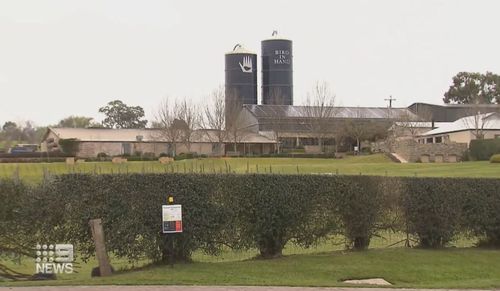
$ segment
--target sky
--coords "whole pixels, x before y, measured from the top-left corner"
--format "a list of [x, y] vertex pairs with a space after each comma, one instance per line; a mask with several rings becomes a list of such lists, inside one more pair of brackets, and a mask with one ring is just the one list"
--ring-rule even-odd
[[[294, 105], [301, 105], [316, 82], [327, 81], [337, 96], [337, 104], [344, 106], [387, 106], [385, 99], [392, 95], [396, 100], [392, 106], [405, 107], [415, 102], [441, 103], [454, 75], [461, 71], [500, 73], [499, 0], [425, 0], [265, 1], [192, 1], [60, 0], [0, 0], [0, 125], [7, 121], [33, 121], [38, 125], [51, 125], [70, 115], [93, 116], [97, 122], [105, 118], [97, 109], [118, 98], [129, 105], [144, 107], [148, 120], [153, 120], [156, 109], [164, 99], [186, 98], [203, 108], [211, 91], [224, 83], [224, 54], [240, 42], [260, 56], [260, 41], [269, 37], [275, 29], [281, 36], [293, 39], [294, 84]], [[259, 70], [259, 101], [261, 83]]]

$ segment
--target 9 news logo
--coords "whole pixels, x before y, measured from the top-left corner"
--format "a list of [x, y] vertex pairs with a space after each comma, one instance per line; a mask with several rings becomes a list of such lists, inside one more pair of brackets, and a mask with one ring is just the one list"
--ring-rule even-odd
[[68, 274], [73, 273], [74, 250], [72, 244], [42, 244], [44, 245], [36, 244], [36, 273], [51, 274], [61, 274], [65, 273]]

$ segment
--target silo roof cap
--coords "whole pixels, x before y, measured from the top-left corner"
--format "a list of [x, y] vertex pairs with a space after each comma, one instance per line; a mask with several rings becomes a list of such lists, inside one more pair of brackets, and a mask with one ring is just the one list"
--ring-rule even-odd
[[225, 53], [228, 54], [255, 54], [255, 53], [245, 48], [244, 46], [240, 44], [236, 44], [233, 49], [232, 51]]
[[282, 37], [278, 35], [278, 31], [276, 30], [274, 30], [271, 37], [263, 40], [263, 41], [276, 40], [283, 40], [290, 41], [292, 40], [284, 37]]

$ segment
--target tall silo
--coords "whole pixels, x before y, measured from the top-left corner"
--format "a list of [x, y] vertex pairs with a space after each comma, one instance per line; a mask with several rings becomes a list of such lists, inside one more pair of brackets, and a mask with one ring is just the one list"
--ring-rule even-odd
[[238, 44], [233, 49], [233, 50], [225, 54], [225, 88], [226, 108], [231, 107], [230, 105], [235, 103], [239, 105], [248, 104], [257, 104], [257, 55], [254, 53], [246, 49], [242, 45]]
[[293, 105], [293, 70], [292, 41], [288, 39], [279, 37], [276, 30], [274, 31], [271, 38], [261, 41], [262, 53], [262, 104], [283, 105]]

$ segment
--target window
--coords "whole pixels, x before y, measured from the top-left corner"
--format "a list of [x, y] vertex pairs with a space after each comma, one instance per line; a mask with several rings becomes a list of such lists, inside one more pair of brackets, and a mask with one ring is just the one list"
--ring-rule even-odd
[[131, 153], [131, 144], [129, 143], [122, 143], [122, 153], [128, 155], [132, 154]]
[[431, 137], [426, 139], [426, 143], [433, 143], [433, 138]]
[[212, 152], [213, 154], [217, 154], [221, 153], [221, 144], [217, 143], [212, 143]]
[[435, 143], [442, 143], [442, 137], [440, 136], [435, 138]]

